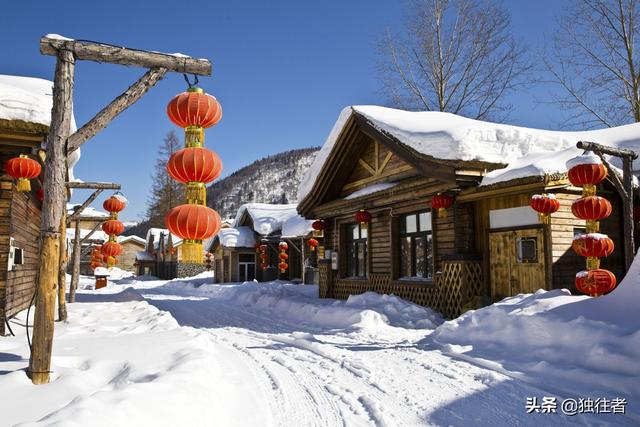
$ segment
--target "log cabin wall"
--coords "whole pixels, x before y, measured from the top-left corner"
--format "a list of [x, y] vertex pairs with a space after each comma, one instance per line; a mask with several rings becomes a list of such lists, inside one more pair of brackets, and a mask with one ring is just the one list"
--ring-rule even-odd
[[[40, 225], [40, 204], [31, 193], [23, 193], [16, 191], [11, 178], [5, 175], [0, 180], [0, 334], [4, 334], [5, 319], [27, 308], [30, 304], [35, 288], [35, 284], [38, 267], [38, 240]], [[14, 246], [23, 249], [24, 263], [20, 265], [15, 265], [12, 271], [7, 271], [10, 238], [14, 238]]]

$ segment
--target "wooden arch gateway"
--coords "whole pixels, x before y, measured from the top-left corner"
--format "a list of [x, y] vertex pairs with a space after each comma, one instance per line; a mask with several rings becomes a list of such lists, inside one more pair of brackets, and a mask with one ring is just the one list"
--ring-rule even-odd
[[[56, 35], [47, 35], [40, 40], [40, 53], [57, 57], [54, 80], [52, 113], [47, 142], [43, 176], [47, 186], [44, 196], [40, 233], [39, 274], [36, 286], [36, 308], [34, 321], [33, 342], [28, 374], [34, 384], [49, 383], [53, 338], [56, 291], [64, 287], [64, 280], [60, 278], [62, 247], [65, 243], [61, 236], [66, 230], [65, 208], [70, 184], [66, 182], [67, 174], [66, 158], [109, 124], [111, 120], [138, 100], [168, 72], [174, 72], [210, 76], [212, 63], [205, 59], [197, 59], [186, 56], [134, 49], [89, 41], [70, 39]], [[71, 135], [72, 104], [75, 66], [77, 60], [84, 60], [147, 68], [148, 72], [99, 112], [76, 132]]]

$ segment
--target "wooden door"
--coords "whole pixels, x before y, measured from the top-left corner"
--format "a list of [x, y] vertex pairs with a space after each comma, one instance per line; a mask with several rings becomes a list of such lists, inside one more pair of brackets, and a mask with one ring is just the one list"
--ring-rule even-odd
[[490, 233], [490, 273], [492, 298], [499, 299], [521, 293], [532, 293], [541, 288], [546, 289], [545, 277], [544, 246], [544, 237], [542, 228], [497, 232]]

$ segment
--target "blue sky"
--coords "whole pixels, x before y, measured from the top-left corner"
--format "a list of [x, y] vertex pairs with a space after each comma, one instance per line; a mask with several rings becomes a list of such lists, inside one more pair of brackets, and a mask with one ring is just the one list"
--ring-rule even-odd
[[[1, 74], [13, 74], [53, 79], [55, 60], [39, 54], [39, 38], [47, 33], [165, 52], [181, 52], [192, 56], [208, 58], [213, 64], [212, 78], [201, 78], [201, 87], [218, 98], [224, 108], [224, 117], [217, 126], [207, 131], [207, 146], [220, 154], [224, 164], [224, 176], [259, 158], [289, 149], [322, 145], [343, 106], [358, 104], [380, 104], [385, 101], [377, 91], [374, 42], [386, 27], [399, 31], [405, 12], [405, 1], [374, 0], [280, 1], [121, 1], [92, 2], [73, 0], [62, 2], [5, 1], [0, 19]], [[144, 212], [158, 147], [167, 131], [180, 131], [166, 119], [165, 108], [170, 98], [186, 88], [182, 75], [171, 73], [137, 103], [113, 121], [108, 128], [84, 145], [76, 175], [86, 181], [109, 181], [121, 183], [131, 203], [121, 218], [135, 220]], [[82, 61], [77, 64], [74, 105], [76, 120], [80, 126], [144, 73], [143, 69]], [[567, 2], [548, 0], [512, 0], [505, 3], [511, 11], [514, 34], [534, 49], [552, 28], [555, 16]], [[535, 102], [545, 98], [549, 88], [531, 88], [510, 99], [515, 109], [508, 122], [512, 124], [552, 129], [557, 128], [559, 111], [548, 105]], [[74, 195], [74, 201], [82, 201], [89, 193], [85, 191]]]

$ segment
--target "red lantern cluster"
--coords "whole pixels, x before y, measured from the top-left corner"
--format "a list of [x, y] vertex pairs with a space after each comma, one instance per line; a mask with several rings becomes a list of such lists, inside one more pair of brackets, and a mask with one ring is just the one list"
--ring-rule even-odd
[[217, 234], [221, 226], [221, 219], [215, 210], [206, 207], [206, 185], [220, 176], [222, 169], [222, 162], [216, 153], [204, 147], [204, 129], [217, 124], [222, 116], [222, 109], [216, 98], [205, 93], [202, 89], [191, 87], [186, 91], [174, 97], [167, 106], [167, 115], [173, 123], [185, 129], [185, 148], [173, 154], [167, 164], [168, 174], [177, 181], [186, 185], [186, 197], [187, 203], [174, 208], [165, 216], [165, 224], [172, 233], [183, 239], [183, 261], [201, 264], [203, 260], [203, 252], [202, 241]]
[[[122, 211], [126, 207], [127, 201], [121, 194], [114, 194], [103, 202], [103, 208], [110, 212], [110, 219], [102, 224], [102, 230], [109, 235], [109, 242], [102, 246], [103, 253], [106, 257], [107, 265], [110, 268], [117, 264], [117, 256], [121, 253], [122, 249], [121, 245], [117, 243], [117, 236], [124, 231], [124, 224], [118, 220], [118, 213]], [[104, 248], [108, 246], [109, 253], [105, 252]]]
[[5, 165], [5, 172], [17, 180], [16, 186], [18, 191], [23, 192], [31, 191], [31, 187], [30, 180], [39, 176], [41, 172], [41, 167], [39, 163], [25, 155], [20, 155], [19, 157], [13, 158], [7, 161]]
[[286, 252], [288, 249], [288, 244], [285, 242], [280, 242], [279, 245], [280, 252], [279, 255], [280, 262], [278, 265], [279, 268], [281, 273], [285, 273], [289, 266], [287, 262], [288, 258], [289, 258], [287, 253]]
[[447, 212], [446, 210], [452, 206], [454, 200], [452, 196], [444, 193], [440, 193], [432, 196], [431, 205], [432, 210], [437, 209], [438, 213], [438, 217], [443, 218], [447, 216]]
[[356, 213], [355, 218], [362, 228], [367, 228], [369, 223], [371, 222], [372, 217], [371, 213], [365, 210], [361, 209]]
[[542, 223], [547, 224], [550, 222], [550, 215], [558, 211], [560, 204], [553, 194], [534, 194], [531, 199], [530, 205], [534, 210], [538, 212]]
[[92, 270], [94, 270], [99, 267], [102, 267], [103, 265], [104, 258], [100, 246], [94, 248], [92, 252], [92, 256], [90, 266]]
[[599, 220], [606, 218], [611, 214], [612, 208], [611, 203], [604, 198], [595, 195], [597, 185], [607, 177], [607, 169], [595, 155], [586, 155], [577, 157], [567, 162], [569, 180], [574, 186], [583, 186], [583, 196], [573, 202], [571, 208], [573, 215], [586, 221], [586, 229], [587, 233], [574, 237], [572, 247], [576, 253], [587, 258], [587, 270], [579, 272], [576, 276], [576, 288], [581, 292], [594, 296], [600, 296], [614, 289], [616, 285], [615, 275], [611, 272], [600, 268], [600, 258], [610, 255], [614, 249], [614, 242], [607, 236], [599, 233]]

